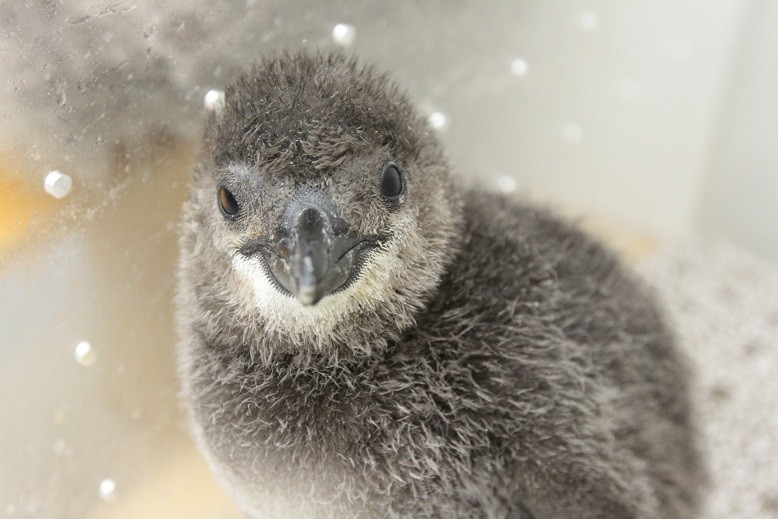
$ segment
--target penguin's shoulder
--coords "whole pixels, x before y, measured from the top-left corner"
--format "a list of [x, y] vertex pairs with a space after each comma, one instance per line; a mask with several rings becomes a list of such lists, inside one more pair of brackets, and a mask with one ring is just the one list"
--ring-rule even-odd
[[599, 241], [582, 230], [577, 223], [570, 220], [549, 209], [518, 198], [478, 191], [468, 191], [464, 197], [464, 208], [467, 236], [471, 244], [478, 243], [485, 250], [502, 256], [518, 249], [528, 254], [544, 257], [546, 261], [556, 263], [563, 258], [587, 259], [587, 264], [594, 260], [612, 263], [616, 261], [615, 255]]
[[580, 229], [577, 224], [547, 209], [520, 199], [477, 191], [468, 191], [464, 197], [464, 228], [461, 252], [455, 266], [465, 268], [457, 275], [479, 278], [491, 294], [514, 293], [525, 285], [550, 277], [564, 284], [603, 281], [624, 275], [616, 255], [599, 241]]
[[651, 288], [641, 279], [629, 271], [616, 254], [573, 222], [547, 209], [527, 202], [498, 195], [479, 192], [468, 192], [464, 198], [465, 230], [460, 256], [452, 264], [445, 290], [447, 299], [445, 306], [466, 304], [485, 315], [497, 320], [509, 308], [512, 315], [534, 316], [544, 322], [551, 322], [567, 337], [586, 342], [594, 338], [613, 340], [622, 332], [663, 336], [664, 319]]
[[[656, 309], [651, 290], [627, 269], [609, 248], [579, 228], [577, 224], [547, 209], [525, 201], [494, 194], [472, 191], [463, 196], [464, 219], [461, 246], [441, 284], [435, 307], [431, 307], [432, 313], [447, 312], [454, 308], [466, 308], [468, 313], [483, 321], [496, 323], [512, 321], [518, 317], [535, 319], [539, 323], [557, 322], [555, 327], [571, 337], [584, 338], [593, 333], [610, 336], [623, 329], [645, 329], [646, 325], [659, 326], [660, 316]], [[591, 319], [591, 315], [598, 312], [608, 319]]]

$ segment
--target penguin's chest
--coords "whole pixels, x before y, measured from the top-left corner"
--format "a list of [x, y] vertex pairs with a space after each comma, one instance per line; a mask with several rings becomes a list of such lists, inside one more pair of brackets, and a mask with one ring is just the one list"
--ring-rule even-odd
[[343, 395], [337, 388], [319, 387], [315, 384], [295, 387], [280, 383], [272, 384], [266, 379], [262, 389], [249, 391], [238, 387], [196, 417], [197, 428], [209, 461], [218, 477], [246, 511], [257, 517], [321, 517], [358, 515], [358, 511], [367, 506], [369, 499], [369, 468], [372, 456], [365, 454], [374, 428], [359, 410], [363, 395]]
[[429, 494], [448, 455], [444, 450], [447, 443], [438, 429], [416, 406], [390, 406], [374, 391], [361, 391], [328, 384], [299, 385], [295, 387], [278, 384], [250, 394], [238, 390], [218, 413], [210, 413], [202, 428], [209, 460], [227, 488], [232, 490], [242, 507], [257, 517], [345, 517], [388, 505], [403, 494]]

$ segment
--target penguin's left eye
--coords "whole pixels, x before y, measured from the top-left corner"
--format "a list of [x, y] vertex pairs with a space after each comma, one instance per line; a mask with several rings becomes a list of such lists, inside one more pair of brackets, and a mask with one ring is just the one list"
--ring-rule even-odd
[[240, 208], [233, 194], [229, 190], [224, 187], [220, 187], [218, 191], [218, 201], [220, 209], [225, 216], [229, 218], [234, 217], [238, 212]]
[[405, 180], [401, 170], [394, 162], [389, 161], [383, 165], [381, 173], [381, 181], [380, 188], [382, 197], [388, 202], [392, 203], [396, 203], [400, 202], [405, 192]]

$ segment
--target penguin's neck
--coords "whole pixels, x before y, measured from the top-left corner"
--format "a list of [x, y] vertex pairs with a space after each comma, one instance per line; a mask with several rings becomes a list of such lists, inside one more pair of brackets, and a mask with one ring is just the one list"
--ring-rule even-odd
[[294, 445], [293, 451], [301, 450], [306, 452], [314, 445], [338, 446], [343, 442], [342, 448], [347, 448], [350, 442], [355, 442], [358, 438], [344, 438], [342, 428], [344, 423], [352, 423], [368, 409], [374, 408], [374, 373], [381, 370], [378, 361], [364, 361], [360, 363], [335, 364], [329, 359], [318, 358], [296, 359], [290, 356], [277, 357], [273, 365], [258, 365], [254, 372], [255, 385], [251, 390], [253, 404], [262, 416], [261, 423], [270, 424], [266, 434], [274, 437], [277, 445]]

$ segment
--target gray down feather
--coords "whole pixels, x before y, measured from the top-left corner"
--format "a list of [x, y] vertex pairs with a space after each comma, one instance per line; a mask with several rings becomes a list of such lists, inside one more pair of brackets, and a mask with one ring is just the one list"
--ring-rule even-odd
[[[697, 449], [687, 390], [689, 373], [650, 291], [622, 267], [609, 251], [574, 227], [546, 211], [492, 195], [462, 190], [455, 182], [436, 138], [402, 92], [385, 76], [341, 54], [298, 53], [264, 59], [226, 90], [226, 106], [209, 119], [183, 217], [179, 280], [180, 369], [197, 441], [220, 481], [252, 517], [390, 517], [693, 518], [704, 477]], [[354, 233], [381, 233], [389, 238], [366, 253], [355, 282], [309, 307], [247, 273], [253, 264], [238, 252], [246, 240], [275, 233], [287, 205], [304, 189], [327, 195]], [[401, 204], [389, 207], [379, 196], [379, 170], [386, 159], [401, 166], [408, 190]], [[228, 186], [241, 208], [236, 218], [224, 218], [216, 203], [219, 186]], [[254, 276], [268, 276], [259, 266]]]

